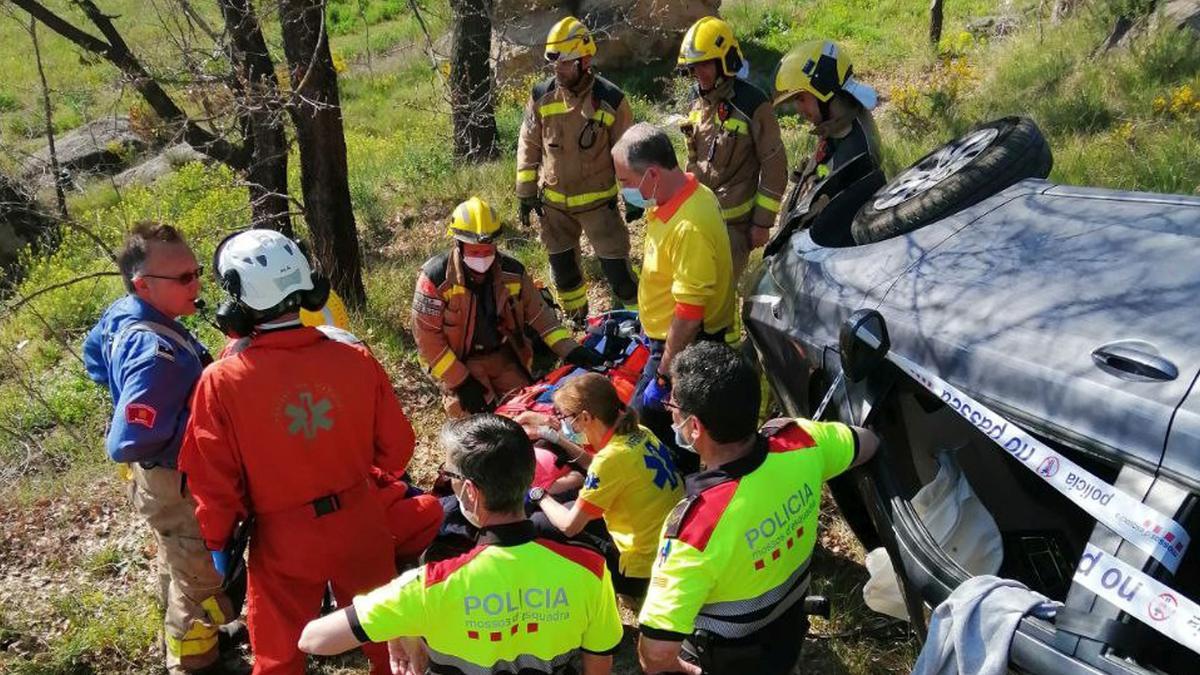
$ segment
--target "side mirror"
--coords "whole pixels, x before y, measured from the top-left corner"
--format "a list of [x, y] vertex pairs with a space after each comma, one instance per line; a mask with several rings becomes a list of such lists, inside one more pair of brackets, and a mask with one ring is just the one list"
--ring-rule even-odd
[[839, 348], [843, 374], [852, 381], [858, 382], [863, 379], [884, 360], [890, 347], [890, 342], [885, 321], [879, 312], [872, 309], [862, 309], [855, 312], [842, 323], [839, 336]]

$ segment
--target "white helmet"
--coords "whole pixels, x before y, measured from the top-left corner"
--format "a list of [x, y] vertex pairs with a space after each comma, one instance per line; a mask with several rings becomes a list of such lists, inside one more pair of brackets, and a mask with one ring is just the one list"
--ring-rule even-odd
[[314, 289], [313, 275], [308, 262], [297, 244], [277, 231], [266, 229], [252, 229], [232, 235], [217, 248], [214, 267], [223, 287], [237, 300], [251, 309], [262, 312], [273, 308], [298, 291], [310, 291]]

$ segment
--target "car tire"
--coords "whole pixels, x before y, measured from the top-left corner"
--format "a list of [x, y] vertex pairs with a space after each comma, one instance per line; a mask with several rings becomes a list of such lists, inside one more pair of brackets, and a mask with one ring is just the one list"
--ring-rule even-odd
[[907, 233], [975, 204], [1026, 178], [1046, 178], [1052, 167], [1051, 151], [1041, 131], [1031, 119], [1023, 117], [1006, 117], [975, 127], [962, 136], [932, 151], [887, 183], [871, 197], [854, 218], [850, 229], [856, 245], [872, 243]]

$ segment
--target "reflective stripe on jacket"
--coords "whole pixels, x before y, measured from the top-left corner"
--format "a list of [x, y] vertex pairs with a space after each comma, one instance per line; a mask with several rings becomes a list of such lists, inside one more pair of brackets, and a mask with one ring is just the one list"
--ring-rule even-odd
[[[466, 282], [459, 250], [455, 249], [435, 256], [425, 263], [418, 278], [412, 305], [412, 327], [420, 359], [432, 375], [449, 388], [457, 387], [469, 375], [464, 361], [473, 342], [477, 311], [475, 292]], [[527, 325], [560, 356], [566, 356], [576, 345], [569, 331], [562, 326], [555, 311], [547, 305], [522, 264], [510, 256], [500, 253], [490, 271], [499, 323], [499, 333], [524, 367], [531, 367], [533, 347], [523, 331]]]
[[558, 86], [552, 77], [536, 85], [527, 104], [518, 142], [516, 190], [518, 197], [532, 197], [541, 192], [544, 201], [563, 210], [579, 212], [589, 210], [614, 199], [619, 191], [610, 149], [632, 123], [632, 114], [624, 93], [607, 79], [588, 73], [576, 87], [565, 89]]
[[722, 207], [722, 214], [727, 223], [751, 222], [766, 227], [773, 225], [787, 186], [787, 162], [779, 125], [769, 99], [760, 89], [743, 80], [735, 78], [723, 82], [707, 94], [701, 95], [695, 86], [687, 120], [681, 126], [686, 141], [688, 154], [687, 171], [694, 174], [717, 195]]

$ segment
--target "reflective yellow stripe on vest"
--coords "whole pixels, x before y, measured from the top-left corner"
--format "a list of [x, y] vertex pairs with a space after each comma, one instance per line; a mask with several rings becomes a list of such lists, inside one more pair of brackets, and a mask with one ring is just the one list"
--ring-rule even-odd
[[509, 294], [515, 298], [520, 294], [522, 284], [518, 281], [516, 282], [509, 282], [505, 284]]
[[441, 378], [453, 364], [456, 358], [452, 351], [447, 349], [443, 356], [438, 359], [431, 369], [431, 374], [436, 377]]
[[749, 135], [749, 126], [745, 121], [734, 118], [728, 118], [723, 123], [723, 127], [728, 130], [744, 135]]
[[567, 104], [561, 101], [557, 101], [539, 107], [539, 113], [543, 118], [559, 114], [565, 114], [570, 110]]
[[443, 296], [447, 300], [457, 295], [461, 295], [466, 293], [466, 287], [459, 285], [453, 285], [445, 290]]
[[606, 126], [611, 126], [615, 121], [615, 116], [603, 110], [596, 110], [593, 114], [591, 118], [592, 119], [600, 122]]
[[536, 181], [538, 177], [538, 173], [537, 169], [526, 169], [517, 171], [517, 182], [520, 183], [531, 182]]
[[564, 204], [566, 207], [571, 208], [588, 205], [599, 201], [609, 199], [616, 196], [619, 190], [619, 186], [615, 182], [612, 187], [606, 190], [599, 192], [592, 192], [569, 196], [551, 189], [547, 188], [543, 190], [544, 196], [547, 200], [559, 204]]
[[781, 203], [777, 200], [770, 198], [760, 192], [755, 196], [755, 204], [774, 213], [778, 213], [781, 207]]
[[755, 204], [755, 197], [742, 204], [722, 210], [722, 216], [727, 221], [733, 220], [749, 213], [753, 208]]
[[552, 346], [563, 340], [569, 340], [571, 337], [570, 333], [564, 328], [560, 327], [555, 327], [542, 336], [544, 341], [547, 345]]

